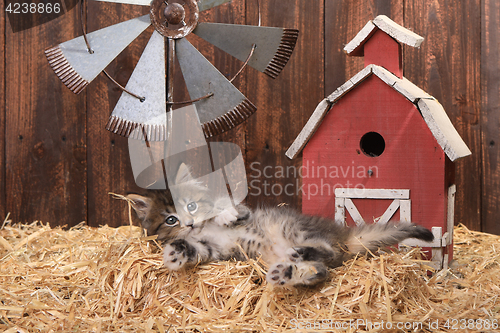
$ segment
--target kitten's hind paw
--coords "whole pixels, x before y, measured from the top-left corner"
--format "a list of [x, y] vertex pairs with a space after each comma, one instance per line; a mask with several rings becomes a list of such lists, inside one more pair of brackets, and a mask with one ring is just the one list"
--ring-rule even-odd
[[271, 266], [267, 274], [266, 278], [268, 282], [274, 285], [278, 285], [283, 286], [288, 285], [293, 273], [294, 265], [289, 263], [280, 263]]
[[302, 285], [311, 286], [319, 283], [327, 279], [328, 273], [326, 266], [319, 262], [300, 262], [298, 263], [282, 262], [270, 266], [266, 278], [269, 283], [276, 286], [297, 286]]
[[190, 244], [183, 240], [180, 239], [166, 245], [164, 248], [163, 258], [164, 266], [171, 270], [176, 270], [180, 269], [185, 266], [186, 263], [192, 260], [195, 256], [196, 250]]

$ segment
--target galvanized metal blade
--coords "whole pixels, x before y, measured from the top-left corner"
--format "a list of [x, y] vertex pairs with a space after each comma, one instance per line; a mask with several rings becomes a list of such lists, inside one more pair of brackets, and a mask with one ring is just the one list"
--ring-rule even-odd
[[123, 92], [112, 113], [106, 128], [111, 131], [126, 137], [134, 134], [146, 137], [148, 141], [158, 141], [165, 140], [166, 136], [166, 90], [165, 67], [165, 44], [164, 37], [157, 32], [154, 31], [129, 80], [125, 88], [137, 95], [144, 97], [144, 101], [132, 96], [126, 92]]
[[172, 183], [172, 177], [175, 177], [180, 164], [183, 163], [192, 166], [198, 170], [206, 170], [208, 165], [208, 172], [212, 171], [207, 143], [200, 124], [196, 110], [195, 105], [188, 105], [168, 113], [169, 114], [168, 133], [168, 138], [162, 141], [149, 141], [147, 137], [139, 126], [131, 133], [128, 140], [131, 165], [137, 185], [143, 188], [156, 189], [166, 189], [167, 183], [165, 176], [170, 178], [168, 182]]
[[45, 51], [49, 63], [57, 75], [69, 89], [76, 93], [80, 92], [113, 60], [150, 25], [149, 14], [141, 17], [137, 18], [104, 28], [88, 34], [87, 37], [93, 53], [89, 52], [83, 36], [74, 39], [58, 45]]
[[[171, 112], [171, 123], [169, 140], [154, 142], [147, 142], [147, 137], [141, 136], [142, 132], [140, 128], [136, 128], [137, 133], [129, 136], [129, 154], [133, 173], [137, 185], [143, 188], [152, 189], [169, 189], [171, 193], [178, 212], [184, 211], [185, 204], [184, 199], [188, 196], [199, 194], [199, 187], [190, 190], [182, 182], [194, 180], [205, 187], [207, 194], [214, 198], [214, 209], [206, 213], [205, 218], [210, 218], [243, 201], [248, 192], [245, 165], [240, 147], [236, 144], [225, 142], [211, 142], [209, 148], [201, 128], [195, 105], [188, 105]], [[139, 139], [131, 139], [133, 135]], [[183, 206], [179, 207], [182, 201]]]
[[95, 0], [93, 1], [109, 2], [125, 4], [140, 5], [145, 6], [149, 6], [151, 2], [151, 0]]
[[206, 137], [211, 137], [231, 129], [235, 127], [244, 121], [256, 111], [256, 107], [223, 75], [190, 43], [186, 38], [176, 40], [176, 53], [191, 99], [197, 99], [212, 93], [213, 96], [203, 99], [195, 103], [197, 108], [202, 127]]
[[199, 23], [193, 32], [197, 35], [231, 55], [244, 62], [248, 57], [254, 44], [256, 48], [248, 63], [248, 65], [264, 73], [273, 78], [277, 77], [288, 61], [294, 49], [298, 36], [298, 30], [271, 27], [210, 23]]
[[229, 2], [233, 0], [199, 0], [198, 3], [198, 7], [200, 12], [220, 5]]

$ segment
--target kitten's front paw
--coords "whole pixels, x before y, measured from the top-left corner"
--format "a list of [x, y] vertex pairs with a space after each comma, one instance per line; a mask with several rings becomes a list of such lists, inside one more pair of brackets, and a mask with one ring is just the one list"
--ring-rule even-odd
[[297, 262], [302, 261], [303, 249], [298, 247], [293, 247], [295, 248], [290, 248], [285, 251], [287, 252], [285, 252], [288, 259], [293, 262]]
[[223, 226], [228, 226], [232, 224], [237, 220], [238, 216], [238, 212], [234, 207], [230, 207], [228, 208], [223, 210], [219, 212], [217, 216], [213, 219], [218, 225]]
[[171, 270], [177, 270], [183, 267], [195, 256], [195, 252], [194, 248], [185, 241], [181, 239], [182, 240], [177, 240], [171, 243], [166, 245], [164, 249], [163, 258], [164, 266]]
[[325, 248], [321, 247], [303, 246], [296, 246], [286, 250], [287, 259], [293, 262], [300, 262], [304, 261], [317, 262], [327, 262], [331, 261], [335, 259], [335, 253], [330, 249]]
[[166, 267], [170, 270], [177, 270], [179, 269], [185, 264], [186, 260], [184, 253], [185, 252], [180, 252], [175, 249], [172, 245], [168, 244], [167, 244], [164, 249], [163, 260], [165, 268]]

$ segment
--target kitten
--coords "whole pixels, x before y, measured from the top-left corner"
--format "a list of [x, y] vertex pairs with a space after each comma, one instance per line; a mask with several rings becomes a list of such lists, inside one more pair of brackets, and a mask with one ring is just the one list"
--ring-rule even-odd
[[[242, 261], [247, 257], [254, 258], [261, 257], [269, 266], [267, 281], [274, 285], [284, 286], [315, 285], [328, 279], [328, 268], [337, 267], [358, 254], [374, 253], [380, 248], [394, 245], [407, 238], [416, 238], [426, 241], [432, 241], [434, 236], [427, 228], [410, 223], [368, 224], [352, 228], [344, 227], [327, 218], [303, 215], [289, 208], [261, 208], [250, 211], [244, 204], [228, 209], [220, 209], [214, 199], [209, 196], [206, 187], [196, 182], [192, 177], [187, 166], [182, 163], [176, 178], [176, 185], [182, 184], [183, 192], [175, 199], [181, 202], [184, 209], [179, 212], [175, 210], [172, 194], [167, 190], [148, 191], [146, 195], [130, 194], [128, 196], [140, 222], [149, 235], [158, 235], [158, 240], [164, 245], [164, 265], [172, 271], [202, 263], [234, 259]], [[215, 218], [203, 219], [208, 214], [213, 217], [214, 211], [219, 213]]]

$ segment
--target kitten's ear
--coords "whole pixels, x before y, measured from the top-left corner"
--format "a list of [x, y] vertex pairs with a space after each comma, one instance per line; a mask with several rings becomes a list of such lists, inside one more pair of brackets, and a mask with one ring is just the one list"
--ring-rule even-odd
[[140, 220], [143, 221], [147, 215], [152, 205], [152, 199], [151, 199], [147, 197], [136, 194], [129, 194], [126, 196], [130, 201], [131, 199], [132, 206], [136, 212]]
[[189, 166], [188, 167], [185, 163], [181, 163], [181, 165], [180, 165], [175, 178], [175, 184], [177, 185], [184, 182], [193, 181], [194, 179], [191, 173]]

